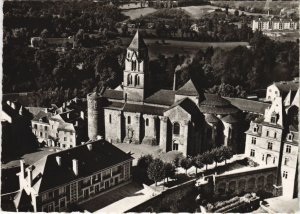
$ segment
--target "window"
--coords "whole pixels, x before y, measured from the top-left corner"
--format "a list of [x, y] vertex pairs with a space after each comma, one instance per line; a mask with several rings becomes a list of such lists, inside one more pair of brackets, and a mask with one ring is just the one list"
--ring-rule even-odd
[[53, 208], [53, 204], [52, 203], [48, 205], [48, 212], [53, 212], [54, 211]]
[[177, 143], [173, 143], [173, 150], [177, 151], [178, 149], [178, 144]]
[[277, 134], [278, 133], [274, 132], [274, 138], [277, 138]]
[[284, 161], [284, 165], [288, 165], [289, 159], [290, 158], [285, 158]]
[[268, 142], [268, 149], [271, 150], [272, 150], [273, 144], [274, 143]]
[[47, 199], [47, 194], [43, 194], [42, 197], [42, 201], [46, 201]]
[[266, 131], [266, 136], [269, 136], [269, 131]]
[[288, 176], [288, 172], [287, 171], [283, 171], [283, 177], [287, 179]]
[[73, 132], [70, 132], [70, 135], [73, 135]]
[[48, 138], [48, 134], [46, 132], [45, 134], [45, 138]]
[[64, 141], [67, 141], [67, 137], [64, 137]]
[[131, 124], [131, 117], [129, 116], [128, 115], [127, 120], [128, 124]]
[[34, 129], [37, 129], [37, 124], [34, 124]]
[[47, 131], [48, 129], [47, 125], [46, 127], [45, 125], [44, 130]]
[[140, 78], [137, 74], [135, 77], [135, 83], [136, 85], [140, 85]]
[[273, 164], [275, 164], [276, 158], [274, 156], [273, 160]]
[[43, 135], [41, 131], [40, 133], [40, 137], [44, 136]]
[[111, 123], [111, 118], [112, 120], [111, 115], [111, 114], [109, 114], [109, 123]]
[[51, 199], [54, 197], [54, 192], [48, 192], [48, 198]]
[[129, 58], [130, 57], [130, 53], [128, 51], [127, 57]]
[[149, 126], [149, 119], [147, 117], [145, 121], [146, 126]]
[[136, 71], [136, 61], [132, 61], [132, 69], [130, 70], [135, 71]]
[[286, 151], [287, 153], [291, 153], [291, 146], [289, 145], [286, 146]]
[[264, 161], [264, 153], [262, 156], [262, 161]]
[[251, 142], [254, 146], [256, 143], [256, 138], [254, 137], [252, 137], [252, 142]]
[[291, 133], [289, 133], [287, 137], [288, 137], [288, 141], [292, 141], [293, 139], [293, 134]]
[[127, 77], [127, 85], [131, 85], [132, 83], [132, 75], [130, 73]]
[[173, 126], [173, 134], [178, 135], [180, 134], [180, 124], [176, 122], [175, 122]]
[[275, 92], [276, 96], [278, 92], [276, 90]]
[[272, 116], [271, 119], [271, 123], [276, 124], [277, 118], [277, 116]]
[[59, 195], [61, 195], [65, 193], [66, 191], [66, 187], [60, 187], [59, 190]]
[[52, 124], [52, 128], [53, 130], [53, 126]]
[[62, 209], [63, 208], [67, 205], [66, 204], [65, 198], [63, 198], [59, 200], [59, 205]]
[[256, 132], [254, 133], [258, 132], [258, 126], [256, 124], [253, 129], [253, 132]]
[[251, 149], [250, 154], [251, 157], [255, 157], [255, 150], [253, 149]]

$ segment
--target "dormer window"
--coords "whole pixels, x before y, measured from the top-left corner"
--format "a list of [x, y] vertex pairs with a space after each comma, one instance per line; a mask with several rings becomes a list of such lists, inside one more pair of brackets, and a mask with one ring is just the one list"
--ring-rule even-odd
[[39, 122], [42, 122], [42, 118], [41, 119], [40, 117]]
[[287, 140], [290, 141], [294, 140], [293, 139], [293, 134], [291, 133], [290, 132], [287, 136]]
[[256, 124], [253, 128], [253, 132], [256, 133], [258, 132], [258, 126]]
[[273, 112], [271, 116], [271, 123], [276, 124], [277, 122], [277, 116], [276, 112]]

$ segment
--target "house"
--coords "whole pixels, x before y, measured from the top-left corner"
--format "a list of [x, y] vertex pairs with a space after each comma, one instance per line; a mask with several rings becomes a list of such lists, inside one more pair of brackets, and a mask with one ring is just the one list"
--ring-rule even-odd
[[287, 99], [282, 97], [282, 92], [276, 91], [278, 92], [272, 101], [272, 105], [266, 109], [264, 115], [251, 122], [249, 130], [246, 133], [246, 139], [245, 154], [256, 162], [262, 165], [272, 165], [278, 167], [278, 178], [276, 188], [279, 193], [282, 193], [282, 197], [291, 198], [297, 197], [298, 169], [298, 151], [299, 139], [298, 122], [299, 112], [298, 114], [299, 106], [299, 88], [296, 94], [287, 104]]
[[295, 20], [289, 19], [278, 18], [272, 17], [268, 17], [270, 18], [262, 18], [254, 19], [252, 22], [252, 30], [254, 31], [258, 30], [261, 31], [298, 31], [299, 29], [299, 22]]
[[112, 188], [116, 188], [131, 181], [131, 175], [132, 157], [104, 140], [99, 139], [94, 141], [90, 141], [83, 145], [73, 148], [50, 154], [42, 158], [35, 163], [25, 168], [25, 162], [21, 160], [19, 176], [20, 190], [15, 197], [14, 202], [17, 211], [50, 212], [60, 212], [65, 211], [74, 204], [79, 204], [103, 193]]
[[292, 104], [290, 102], [292, 101], [296, 94], [299, 89], [299, 77], [296, 78], [295, 78], [291, 81], [285, 81], [275, 82], [271, 85], [267, 87], [267, 91], [265, 100], [267, 101], [271, 101], [275, 100], [276, 97], [282, 97], [287, 106], [288, 105]]

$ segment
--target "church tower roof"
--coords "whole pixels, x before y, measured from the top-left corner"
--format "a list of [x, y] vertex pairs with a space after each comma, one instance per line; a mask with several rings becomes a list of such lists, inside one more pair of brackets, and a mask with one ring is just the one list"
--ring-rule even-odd
[[147, 48], [147, 47], [142, 37], [139, 32], [139, 30], [137, 30], [135, 35], [128, 48], [128, 49], [135, 50], [135, 51], [138, 50], [146, 50]]

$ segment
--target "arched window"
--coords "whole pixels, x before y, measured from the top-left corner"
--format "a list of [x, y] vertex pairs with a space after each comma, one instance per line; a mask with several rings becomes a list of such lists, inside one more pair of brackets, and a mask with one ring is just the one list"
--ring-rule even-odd
[[137, 74], [135, 77], [135, 85], [140, 85], [140, 78]]
[[135, 71], [136, 69], [136, 61], [132, 61], [132, 71]]
[[178, 135], [180, 134], [180, 124], [176, 122], [173, 124], [173, 134]]
[[145, 121], [146, 126], [149, 126], [149, 119], [147, 117]]
[[128, 115], [127, 120], [128, 124], [131, 124], [131, 117], [129, 116]]
[[132, 75], [130, 73], [127, 77], [127, 85], [131, 85], [132, 83]]

